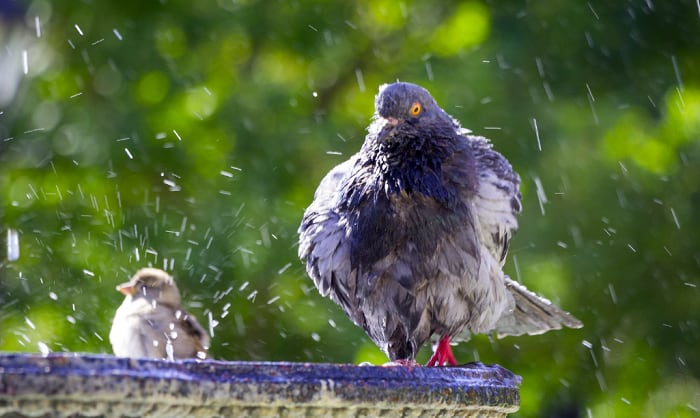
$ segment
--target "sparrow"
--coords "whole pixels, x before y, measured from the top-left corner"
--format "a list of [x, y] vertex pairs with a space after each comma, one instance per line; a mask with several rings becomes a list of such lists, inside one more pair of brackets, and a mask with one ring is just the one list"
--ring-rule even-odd
[[203, 359], [208, 358], [209, 336], [195, 318], [182, 308], [180, 294], [172, 276], [162, 270], [154, 268], [142, 268], [129, 281], [119, 285], [115, 288], [126, 297], [116, 312], [109, 337], [115, 355], [121, 357], [134, 357], [164, 359], [196, 358]]
[[449, 341], [467, 339], [471, 334], [494, 333], [500, 336], [542, 333], [553, 329], [582, 327], [580, 321], [510, 278], [503, 271], [510, 240], [518, 225], [517, 218], [521, 211], [520, 178], [503, 155], [495, 151], [487, 138], [473, 135], [440, 107], [426, 89], [411, 83], [398, 82], [380, 86], [375, 99], [375, 111], [362, 147], [357, 153], [331, 170], [321, 181], [299, 227], [299, 255], [321, 295], [331, 298], [386, 354], [393, 363], [415, 365], [415, 357], [421, 346], [434, 336], [439, 341], [427, 366], [457, 365]]

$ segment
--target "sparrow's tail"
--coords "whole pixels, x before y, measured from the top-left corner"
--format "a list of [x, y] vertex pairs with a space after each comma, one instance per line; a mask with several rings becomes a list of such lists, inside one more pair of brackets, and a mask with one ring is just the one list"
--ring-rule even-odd
[[514, 308], [510, 313], [506, 313], [496, 324], [495, 331], [498, 337], [527, 334], [533, 335], [543, 333], [550, 330], [560, 329], [564, 326], [571, 328], [581, 328], [583, 325], [581, 321], [554, 305], [548, 300], [535, 294], [520, 284], [505, 276], [505, 283], [515, 302]]

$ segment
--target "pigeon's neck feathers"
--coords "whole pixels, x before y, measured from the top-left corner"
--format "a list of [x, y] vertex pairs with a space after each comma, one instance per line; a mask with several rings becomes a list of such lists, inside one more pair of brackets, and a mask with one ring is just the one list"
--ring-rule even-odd
[[444, 203], [451, 197], [442, 180], [443, 172], [443, 163], [454, 154], [459, 146], [458, 133], [451, 127], [415, 130], [412, 126], [400, 127], [394, 135], [383, 140], [367, 139], [367, 163], [372, 166], [372, 174], [378, 188], [383, 190], [387, 195], [399, 194], [403, 192], [410, 194], [416, 192], [433, 198]]

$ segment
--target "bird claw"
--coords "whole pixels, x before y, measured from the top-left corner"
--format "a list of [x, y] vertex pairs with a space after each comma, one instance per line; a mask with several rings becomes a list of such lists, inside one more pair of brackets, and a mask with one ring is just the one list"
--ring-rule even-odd
[[457, 365], [457, 361], [452, 352], [450, 344], [450, 340], [449, 336], [443, 336], [438, 343], [433, 355], [426, 364], [427, 367], [444, 366], [446, 365], [455, 366]]
[[398, 359], [383, 364], [382, 367], [417, 367], [421, 365], [414, 360], [410, 359]]

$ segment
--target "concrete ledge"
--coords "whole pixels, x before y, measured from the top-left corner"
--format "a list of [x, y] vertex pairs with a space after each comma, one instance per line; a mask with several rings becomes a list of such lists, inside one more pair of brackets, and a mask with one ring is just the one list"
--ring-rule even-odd
[[175, 417], [252, 416], [319, 417], [397, 416], [411, 417], [454, 416], [479, 417], [503, 417], [518, 410], [520, 377], [497, 365], [470, 364], [458, 367], [439, 368], [359, 366], [354, 365], [272, 362], [174, 361], [117, 358], [112, 356], [69, 353], [61, 353], [45, 356], [30, 354], [0, 354], [0, 417], [59, 417], [78, 416]]

